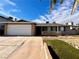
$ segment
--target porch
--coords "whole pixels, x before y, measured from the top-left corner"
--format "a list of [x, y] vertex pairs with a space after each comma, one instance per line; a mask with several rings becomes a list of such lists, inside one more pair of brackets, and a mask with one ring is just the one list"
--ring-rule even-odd
[[50, 32], [46, 31], [42, 31], [41, 35], [45, 35], [45, 36], [49, 35], [52, 36], [53, 34], [53, 36], [57, 35], [61, 35], [63, 33], [61, 31], [57, 32], [58, 31], [48, 31]]
[[[41, 35], [61, 35], [61, 32], [64, 31], [64, 27], [55, 26], [51, 27], [47, 26], [49, 27], [41, 27]], [[62, 29], [61, 30], [61, 28], [62, 28]]]
[[56, 26], [38, 26], [36, 29], [37, 34], [35, 35], [47, 35], [45, 36], [50, 35], [54, 35], [52, 36], [57, 35], [61, 35], [63, 33], [61, 32], [65, 30], [64, 27]]

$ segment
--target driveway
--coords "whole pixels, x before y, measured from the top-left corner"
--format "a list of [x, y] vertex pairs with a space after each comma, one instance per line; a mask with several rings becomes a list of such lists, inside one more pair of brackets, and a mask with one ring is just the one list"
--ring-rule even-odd
[[0, 37], [0, 59], [46, 59], [44, 50], [42, 37]]

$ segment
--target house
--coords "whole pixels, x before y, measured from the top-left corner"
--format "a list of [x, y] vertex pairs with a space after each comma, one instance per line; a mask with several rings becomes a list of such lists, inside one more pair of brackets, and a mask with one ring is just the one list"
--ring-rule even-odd
[[68, 31], [70, 28], [70, 26], [62, 25], [63, 24], [51, 23], [40, 23], [36, 25], [36, 34], [39, 35], [62, 35], [63, 30], [64, 31]]
[[10, 22], [11, 21], [12, 23], [12, 20], [13, 22], [12, 17], [6, 17], [0, 16], [0, 22]]
[[0, 35], [3, 35], [4, 30], [5, 22], [13, 22], [12, 17], [6, 17], [0, 16]]
[[[15, 35], [16, 36], [17, 35], [18, 36], [22, 35], [20, 36], [34, 36], [37, 35], [35, 36], [47, 35], [45, 36], [49, 35], [47, 36], [52, 35], [73, 35], [78, 34], [78, 31], [73, 29], [72, 30], [70, 25], [64, 25], [56, 23], [40, 23], [26, 22], [7, 22], [5, 25], [5, 29], [4, 33], [5, 31], [4, 35], [13, 35], [11, 36]], [[72, 26], [75, 28], [76, 28], [76, 26]]]

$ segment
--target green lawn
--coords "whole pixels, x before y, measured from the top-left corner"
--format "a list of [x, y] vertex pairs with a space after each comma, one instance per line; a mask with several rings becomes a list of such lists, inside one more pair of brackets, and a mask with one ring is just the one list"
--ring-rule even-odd
[[56, 53], [59, 58], [60, 59], [79, 59], [79, 50], [76, 49], [67, 43], [59, 40], [48, 40], [47, 42], [48, 46], [51, 46], [52, 50]]

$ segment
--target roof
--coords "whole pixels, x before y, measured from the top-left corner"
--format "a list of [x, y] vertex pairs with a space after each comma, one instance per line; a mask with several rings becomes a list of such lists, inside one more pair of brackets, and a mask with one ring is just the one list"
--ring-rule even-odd
[[55, 23], [37, 23], [36, 26], [66, 26], [66, 25]]
[[19, 20], [16, 22], [28, 22], [30, 21], [23, 20]]
[[8, 19], [11, 17], [6, 17], [0, 16], [0, 18], [2, 18], [6, 20], [13, 21], [12, 19]]
[[11, 24], [34, 24], [36, 23], [30, 22], [2, 22], [0, 23]]
[[6, 17], [0, 16], [0, 18], [8, 19]]

